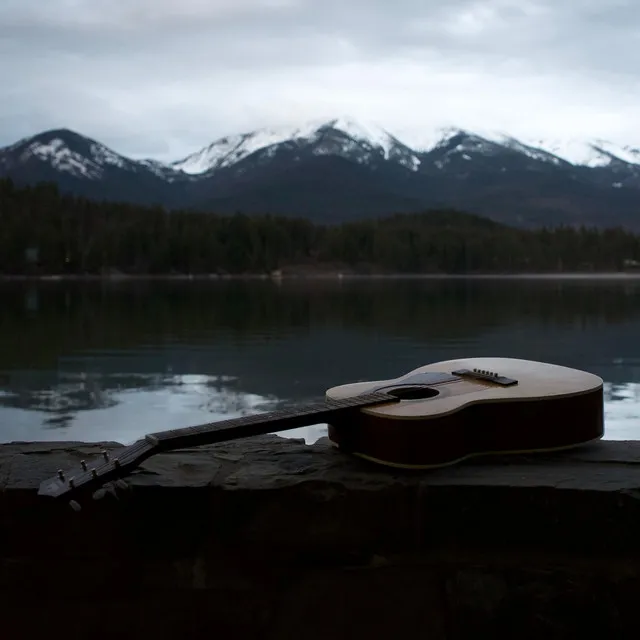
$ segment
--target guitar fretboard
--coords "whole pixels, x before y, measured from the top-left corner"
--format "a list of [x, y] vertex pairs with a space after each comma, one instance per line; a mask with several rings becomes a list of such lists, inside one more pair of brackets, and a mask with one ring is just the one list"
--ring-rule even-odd
[[184, 428], [163, 431], [150, 434], [145, 438], [162, 450], [166, 450], [214, 443], [268, 433], [273, 430], [285, 430], [313, 424], [310, 419], [319, 422], [327, 421], [334, 414], [381, 403], [397, 401], [397, 399], [385, 393], [373, 393], [338, 400], [328, 399], [312, 404], [260, 414], [256, 414]]

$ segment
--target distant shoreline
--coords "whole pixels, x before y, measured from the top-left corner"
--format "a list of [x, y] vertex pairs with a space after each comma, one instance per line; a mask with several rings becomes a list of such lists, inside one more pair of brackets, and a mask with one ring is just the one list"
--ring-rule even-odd
[[36, 275], [0, 275], [0, 282], [16, 282], [27, 281], [48, 282], [91, 281], [116, 283], [142, 281], [208, 281], [212, 282], [234, 280], [253, 280], [272, 281], [295, 280], [408, 280], [483, 279], [506, 280], [531, 279], [536, 280], [556, 280], [565, 279], [578, 280], [615, 279], [640, 280], [640, 271], [637, 272], [605, 272], [601, 273], [579, 272], [525, 273], [499, 274], [488, 273], [484, 274], [456, 274], [438, 273], [416, 274], [364, 274], [342, 273], [299, 273], [277, 275], [259, 274], [195, 274], [191, 275], [173, 274], [133, 274], [103, 275], [93, 274], [82, 275], [60, 274]]

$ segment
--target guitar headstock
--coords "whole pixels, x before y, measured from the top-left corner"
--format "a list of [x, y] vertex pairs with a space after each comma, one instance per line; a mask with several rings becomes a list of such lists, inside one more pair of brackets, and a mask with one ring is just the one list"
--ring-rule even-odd
[[146, 458], [153, 454], [158, 443], [145, 439], [139, 441], [128, 447], [120, 449], [112, 454], [105, 450], [101, 451], [101, 457], [96, 460], [88, 461], [82, 460], [76, 468], [59, 469], [56, 475], [42, 482], [38, 491], [38, 495], [56, 498], [64, 498], [70, 500], [73, 508], [78, 510], [75, 505], [79, 504], [76, 499], [82, 496], [92, 495], [96, 499], [104, 496], [99, 492], [115, 492], [128, 486], [123, 478], [142, 462]]

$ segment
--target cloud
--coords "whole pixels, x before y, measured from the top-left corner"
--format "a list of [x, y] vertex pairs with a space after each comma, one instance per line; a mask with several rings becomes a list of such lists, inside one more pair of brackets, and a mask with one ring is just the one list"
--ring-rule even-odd
[[345, 114], [378, 122], [411, 144], [429, 141], [436, 126], [453, 125], [474, 129], [500, 129], [517, 136], [603, 138], [636, 143], [637, 46], [640, 35], [640, 4], [625, 0], [399, 0], [179, 0], [113, 0], [99, 3], [87, 0], [5, 0], [0, 7], [0, 56], [11, 63], [0, 66], [3, 100], [0, 109], [0, 145], [48, 128], [65, 126], [96, 138], [124, 154], [174, 159], [191, 152], [219, 136], [258, 127]]

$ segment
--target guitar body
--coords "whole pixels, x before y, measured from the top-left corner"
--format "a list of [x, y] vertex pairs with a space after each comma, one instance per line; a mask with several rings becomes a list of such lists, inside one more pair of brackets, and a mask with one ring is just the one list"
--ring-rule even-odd
[[403, 468], [425, 469], [450, 465], [471, 457], [494, 454], [547, 452], [566, 449], [600, 439], [604, 435], [603, 382], [600, 377], [583, 371], [545, 363], [509, 358], [470, 358], [440, 362], [421, 367], [395, 379], [342, 385], [326, 390], [327, 400], [338, 400], [379, 391], [400, 395], [400, 401], [361, 408], [356, 416], [340, 416], [329, 421], [328, 436], [333, 444], [352, 454], [382, 465]]

